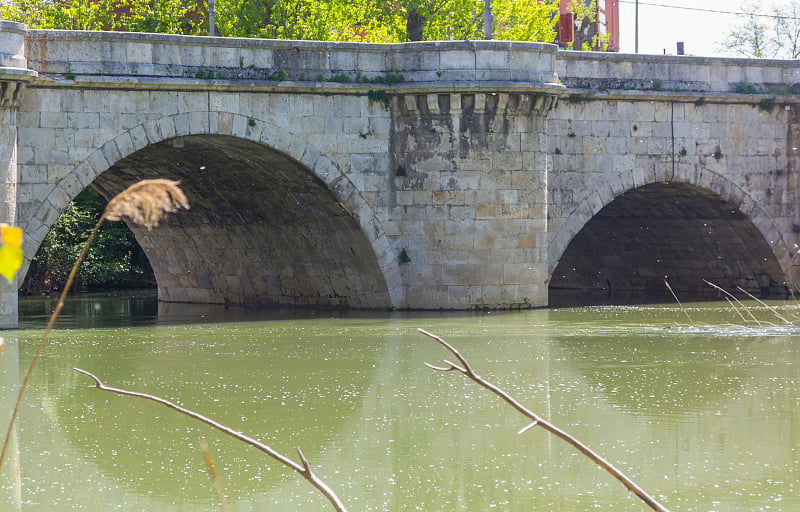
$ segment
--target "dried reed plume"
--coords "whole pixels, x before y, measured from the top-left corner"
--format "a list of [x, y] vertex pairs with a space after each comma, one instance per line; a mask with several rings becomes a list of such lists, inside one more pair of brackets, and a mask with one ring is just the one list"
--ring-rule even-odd
[[65, 298], [74, 280], [77, 271], [100, 227], [105, 220], [113, 221], [127, 219], [133, 223], [151, 229], [157, 225], [168, 213], [177, 212], [179, 208], [189, 209], [188, 199], [178, 186], [180, 182], [164, 179], [151, 179], [138, 182], [121, 192], [110, 201], [84, 243], [80, 253], [69, 274], [56, 306], [47, 324], [40, 341], [26, 371], [20, 387], [0, 454], [0, 470], [2, 470], [14, 425], [22, 400], [33, 370], [42, 354], [51, 330], [64, 305]]
[[180, 182], [166, 179], [153, 179], [139, 181], [110, 200], [102, 216], [108, 221], [116, 221], [127, 219], [135, 224], [145, 227], [149, 230], [157, 226], [167, 213], [173, 213], [182, 208], [189, 209], [189, 203], [184, 193], [178, 186]]

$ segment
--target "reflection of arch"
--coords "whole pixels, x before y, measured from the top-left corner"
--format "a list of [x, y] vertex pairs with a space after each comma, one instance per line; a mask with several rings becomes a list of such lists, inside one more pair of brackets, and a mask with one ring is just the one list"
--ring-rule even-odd
[[[214, 236], [206, 230], [204, 241], [230, 239], [247, 240], [253, 250], [261, 249], [263, 267], [273, 264], [267, 274], [253, 279], [253, 269], [248, 267], [249, 275], [233, 268], [237, 258], [247, 258], [241, 254], [225, 254], [220, 261], [231, 264], [228, 274], [213, 276], [207, 260], [191, 280], [187, 275], [177, 278], [175, 264], [167, 271], [162, 265], [159, 287], [162, 299], [197, 302], [224, 302], [383, 308], [399, 303], [396, 272], [388, 238], [370, 206], [343, 171], [315, 147], [298, 136], [264, 121], [255, 121], [258, 129], [241, 130], [247, 137], [231, 137], [232, 125], [250, 126], [248, 117], [230, 114], [232, 121], [212, 134], [207, 123], [185, 122], [186, 114], [177, 114], [127, 131], [104, 144], [76, 166], [65, 178], [58, 182], [33, 214], [25, 254], [33, 254], [66, 204], [90, 183], [110, 196], [137, 179], [160, 176], [182, 179], [184, 188], [195, 188], [192, 217], [203, 211], [204, 219], [167, 221], [167, 226], [184, 229], [184, 240], [198, 240], [203, 230], [189, 229], [187, 222], [195, 225], [236, 221], [237, 227], [226, 226], [225, 237]], [[198, 154], [217, 159], [217, 164], [239, 166], [236, 180], [226, 179], [231, 191], [238, 187], [233, 195], [224, 197], [215, 180], [225, 175], [216, 169], [202, 176], [199, 164], [194, 170], [181, 165], [175, 157], [198, 161]], [[269, 192], [282, 200], [284, 208], [259, 202], [256, 193]], [[145, 247], [153, 236], [133, 229], [155, 267], [157, 254]], [[293, 222], [298, 228], [285, 234], [274, 228], [276, 220]], [[298, 264], [301, 254], [329, 263], [313, 270], [314, 263]], [[207, 200], [209, 191], [230, 215], [226, 218]], [[174, 259], [197, 254], [173, 254], [188, 247], [174, 244], [168, 247]], [[265, 287], [282, 290], [271, 298], [252, 300], [263, 295]], [[290, 188], [280, 193], [270, 180], [277, 180]], [[269, 247], [260, 247], [268, 227], [269, 231]], [[295, 250], [279, 256], [274, 252], [281, 247]], [[235, 251], [236, 245], [227, 244], [221, 247]], [[234, 291], [237, 285], [254, 289]], [[161, 278], [176, 277], [167, 284]], [[313, 198], [310, 204], [298, 201]], [[231, 206], [245, 209], [232, 211]], [[222, 162], [222, 154], [230, 160]]]
[[[181, 404], [266, 443], [296, 460], [295, 447], [301, 447], [310, 458], [335, 441], [338, 432], [354, 421], [362, 391], [370, 382], [383, 349], [379, 344], [374, 351], [364, 350], [361, 345], [332, 347], [330, 329], [317, 327], [317, 315], [290, 314], [265, 322], [236, 322], [231, 329], [215, 324], [124, 329], [109, 335], [105, 330], [84, 330], [79, 345], [85, 347], [104, 342], [109, 346], [93, 352], [92, 370], [108, 383], [156, 394]], [[40, 382], [30, 398], [41, 406], [30, 410], [23, 420], [44, 410], [48, 413], [29, 429], [34, 432], [51, 427], [61, 442], [44, 447], [49, 450], [58, 445], [74, 460], [115, 483], [105, 490], [122, 503], [150, 500], [155, 504], [138, 510], [164, 510], [163, 501], [202, 501], [208, 492], [208, 477], [203, 474], [198, 442], [206, 440], [226, 475], [225, 488], [231, 499], [280, 491], [284, 488], [308, 492], [307, 483], [258, 451], [189, 418], [146, 401], [111, 396], [87, 386], [84, 378], [60, 371], [79, 364], [74, 357], [82, 351], [74, 349], [45, 369], [71, 376], [65, 380]], [[338, 373], [331, 370], [344, 364], [358, 365]], [[116, 302], [104, 300], [103, 307]], [[68, 393], [71, 400], [59, 399]]]
[[[771, 233], [769, 240], [781, 240], [777, 230], [758, 207], [735, 193], [720, 180], [725, 196], [687, 183], [653, 183], [632, 189], [607, 201], [597, 192], [577, 210], [556, 236], [551, 261], [551, 289], [568, 289], [630, 291], [648, 296], [668, 294], [662, 280], [666, 277], [674, 289], [684, 298], [699, 298], [711, 291], [702, 280], [707, 279], [727, 289], [734, 289], [738, 286], [762, 296], [786, 294], [784, 274], [774, 252], [783, 245], [766, 242], [763, 232]], [[568, 247], [561, 246], [569, 234]], [[597, 211], [589, 204], [600, 205]], [[580, 229], [573, 233], [580, 222]]]

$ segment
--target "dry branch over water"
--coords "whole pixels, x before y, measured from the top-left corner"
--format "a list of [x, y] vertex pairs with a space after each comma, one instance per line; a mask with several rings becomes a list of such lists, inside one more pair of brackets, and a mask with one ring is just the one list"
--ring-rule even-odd
[[474, 382], [492, 392], [532, 421], [532, 422], [517, 433], [521, 434], [537, 426], [543, 428], [571, 445], [609, 473], [643, 501], [653, 510], [661, 512], [667, 512], [669, 510], [652, 497], [622, 472], [574, 437], [528, 409], [504, 391], [475, 373], [464, 356], [453, 346], [440, 337], [422, 329], [418, 329], [419, 332], [435, 340], [453, 354], [461, 364], [456, 364], [445, 359], [444, 361], [448, 366], [442, 367], [424, 363], [430, 368], [437, 371], [458, 371]]
[[276, 451], [271, 447], [259, 441], [196, 412], [182, 407], [166, 399], [154, 395], [106, 386], [98, 377], [87, 371], [76, 367], [74, 370], [89, 377], [94, 380], [97, 389], [114, 393], [125, 396], [140, 398], [156, 402], [216, 429], [239, 441], [254, 447], [290, 468], [307, 480], [327, 498], [338, 512], [346, 512], [345, 506], [331, 488], [313, 472], [307, 460], [299, 448], [297, 449], [302, 465]]
[[176, 212], [180, 209], [189, 209], [189, 202], [182, 190], [178, 186], [180, 182], [164, 179], [150, 179], [137, 182], [113, 197], [82, 246], [80, 253], [72, 267], [54, 310], [50, 317], [43, 333], [24, 375], [11, 416], [0, 453], [0, 472], [5, 460], [12, 432], [22, 401], [33, 371], [42, 354], [54, 324], [64, 306], [66, 297], [73, 283], [78, 270], [101, 225], [107, 220], [112, 221], [127, 219], [148, 229], [155, 227], [167, 214]]

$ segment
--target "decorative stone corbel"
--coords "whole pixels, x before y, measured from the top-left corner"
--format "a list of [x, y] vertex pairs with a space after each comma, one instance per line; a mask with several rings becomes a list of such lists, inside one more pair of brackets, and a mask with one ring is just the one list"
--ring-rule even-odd
[[24, 24], [4, 20], [0, 20], [0, 108], [10, 108], [15, 109], [19, 107], [27, 83], [37, 76], [37, 72], [27, 69], [27, 61], [25, 57], [25, 39], [27, 30]]

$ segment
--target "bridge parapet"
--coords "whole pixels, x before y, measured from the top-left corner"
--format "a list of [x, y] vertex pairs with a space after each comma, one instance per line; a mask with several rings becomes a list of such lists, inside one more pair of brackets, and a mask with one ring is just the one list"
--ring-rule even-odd
[[604, 91], [631, 90], [677, 92], [771, 94], [800, 94], [800, 65], [794, 60], [740, 59], [683, 56], [639, 55], [592, 52], [559, 52], [556, 62], [556, 72], [566, 87]]
[[222, 80], [247, 80], [285, 82], [391, 83], [401, 75], [406, 82], [442, 83], [480, 81], [523, 82], [530, 84], [558, 84], [555, 68], [557, 49], [553, 44], [493, 41], [448, 41], [386, 44], [195, 37], [156, 34], [74, 31], [30, 30], [28, 34], [28, 61], [32, 68], [48, 75], [181, 78], [196, 78]]

